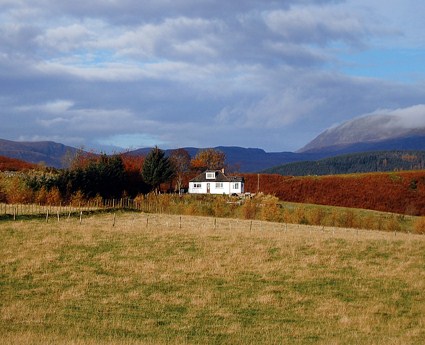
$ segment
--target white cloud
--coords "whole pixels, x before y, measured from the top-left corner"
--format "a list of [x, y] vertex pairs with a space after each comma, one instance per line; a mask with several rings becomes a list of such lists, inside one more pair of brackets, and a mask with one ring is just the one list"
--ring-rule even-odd
[[63, 26], [51, 28], [46, 30], [46, 32], [40, 35], [35, 39], [36, 43], [43, 47], [48, 47], [51, 49], [53, 48], [62, 51], [68, 51], [79, 48], [83, 45], [81, 42], [89, 38], [90, 32], [87, 28], [82, 25], [78, 24], [74, 24], [67, 26]]
[[420, 104], [405, 108], [401, 108], [393, 110], [381, 110], [375, 113], [389, 115], [390, 119], [387, 125], [389, 127], [399, 128], [414, 129], [425, 128], [425, 104]]

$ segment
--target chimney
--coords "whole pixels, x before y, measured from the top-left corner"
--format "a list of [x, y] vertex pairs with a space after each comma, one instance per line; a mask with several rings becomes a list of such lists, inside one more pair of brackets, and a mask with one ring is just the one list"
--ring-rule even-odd
[[221, 171], [224, 175], [225, 172], [225, 169], [223, 168], [222, 167]]

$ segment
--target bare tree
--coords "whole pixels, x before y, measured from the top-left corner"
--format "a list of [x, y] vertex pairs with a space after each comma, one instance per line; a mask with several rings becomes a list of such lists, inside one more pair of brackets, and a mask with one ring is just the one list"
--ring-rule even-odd
[[170, 160], [174, 168], [176, 180], [176, 190], [178, 190], [180, 195], [182, 187], [184, 174], [189, 171], [190, 167], [191, 158], [188, 152], [184, 149], [180, 148], [172, 151], [170, 155]]

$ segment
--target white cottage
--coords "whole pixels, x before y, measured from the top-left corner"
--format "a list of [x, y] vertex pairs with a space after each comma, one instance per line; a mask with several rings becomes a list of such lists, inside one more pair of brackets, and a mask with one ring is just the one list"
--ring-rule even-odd
[[235, 194], [244, 193], [244, 178], [235, 176], [226, 176], [223, 171], [214, 171], [208, 170], [189, 181], [189, 193], [194, 194], [225, 194], [230, 195]]

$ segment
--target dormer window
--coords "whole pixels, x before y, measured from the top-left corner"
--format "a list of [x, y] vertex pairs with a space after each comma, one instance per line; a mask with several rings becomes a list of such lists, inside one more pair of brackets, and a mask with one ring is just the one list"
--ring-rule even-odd
[[206, 179], [215, 179], [215, 172], [207, 172], [206, 175]]

